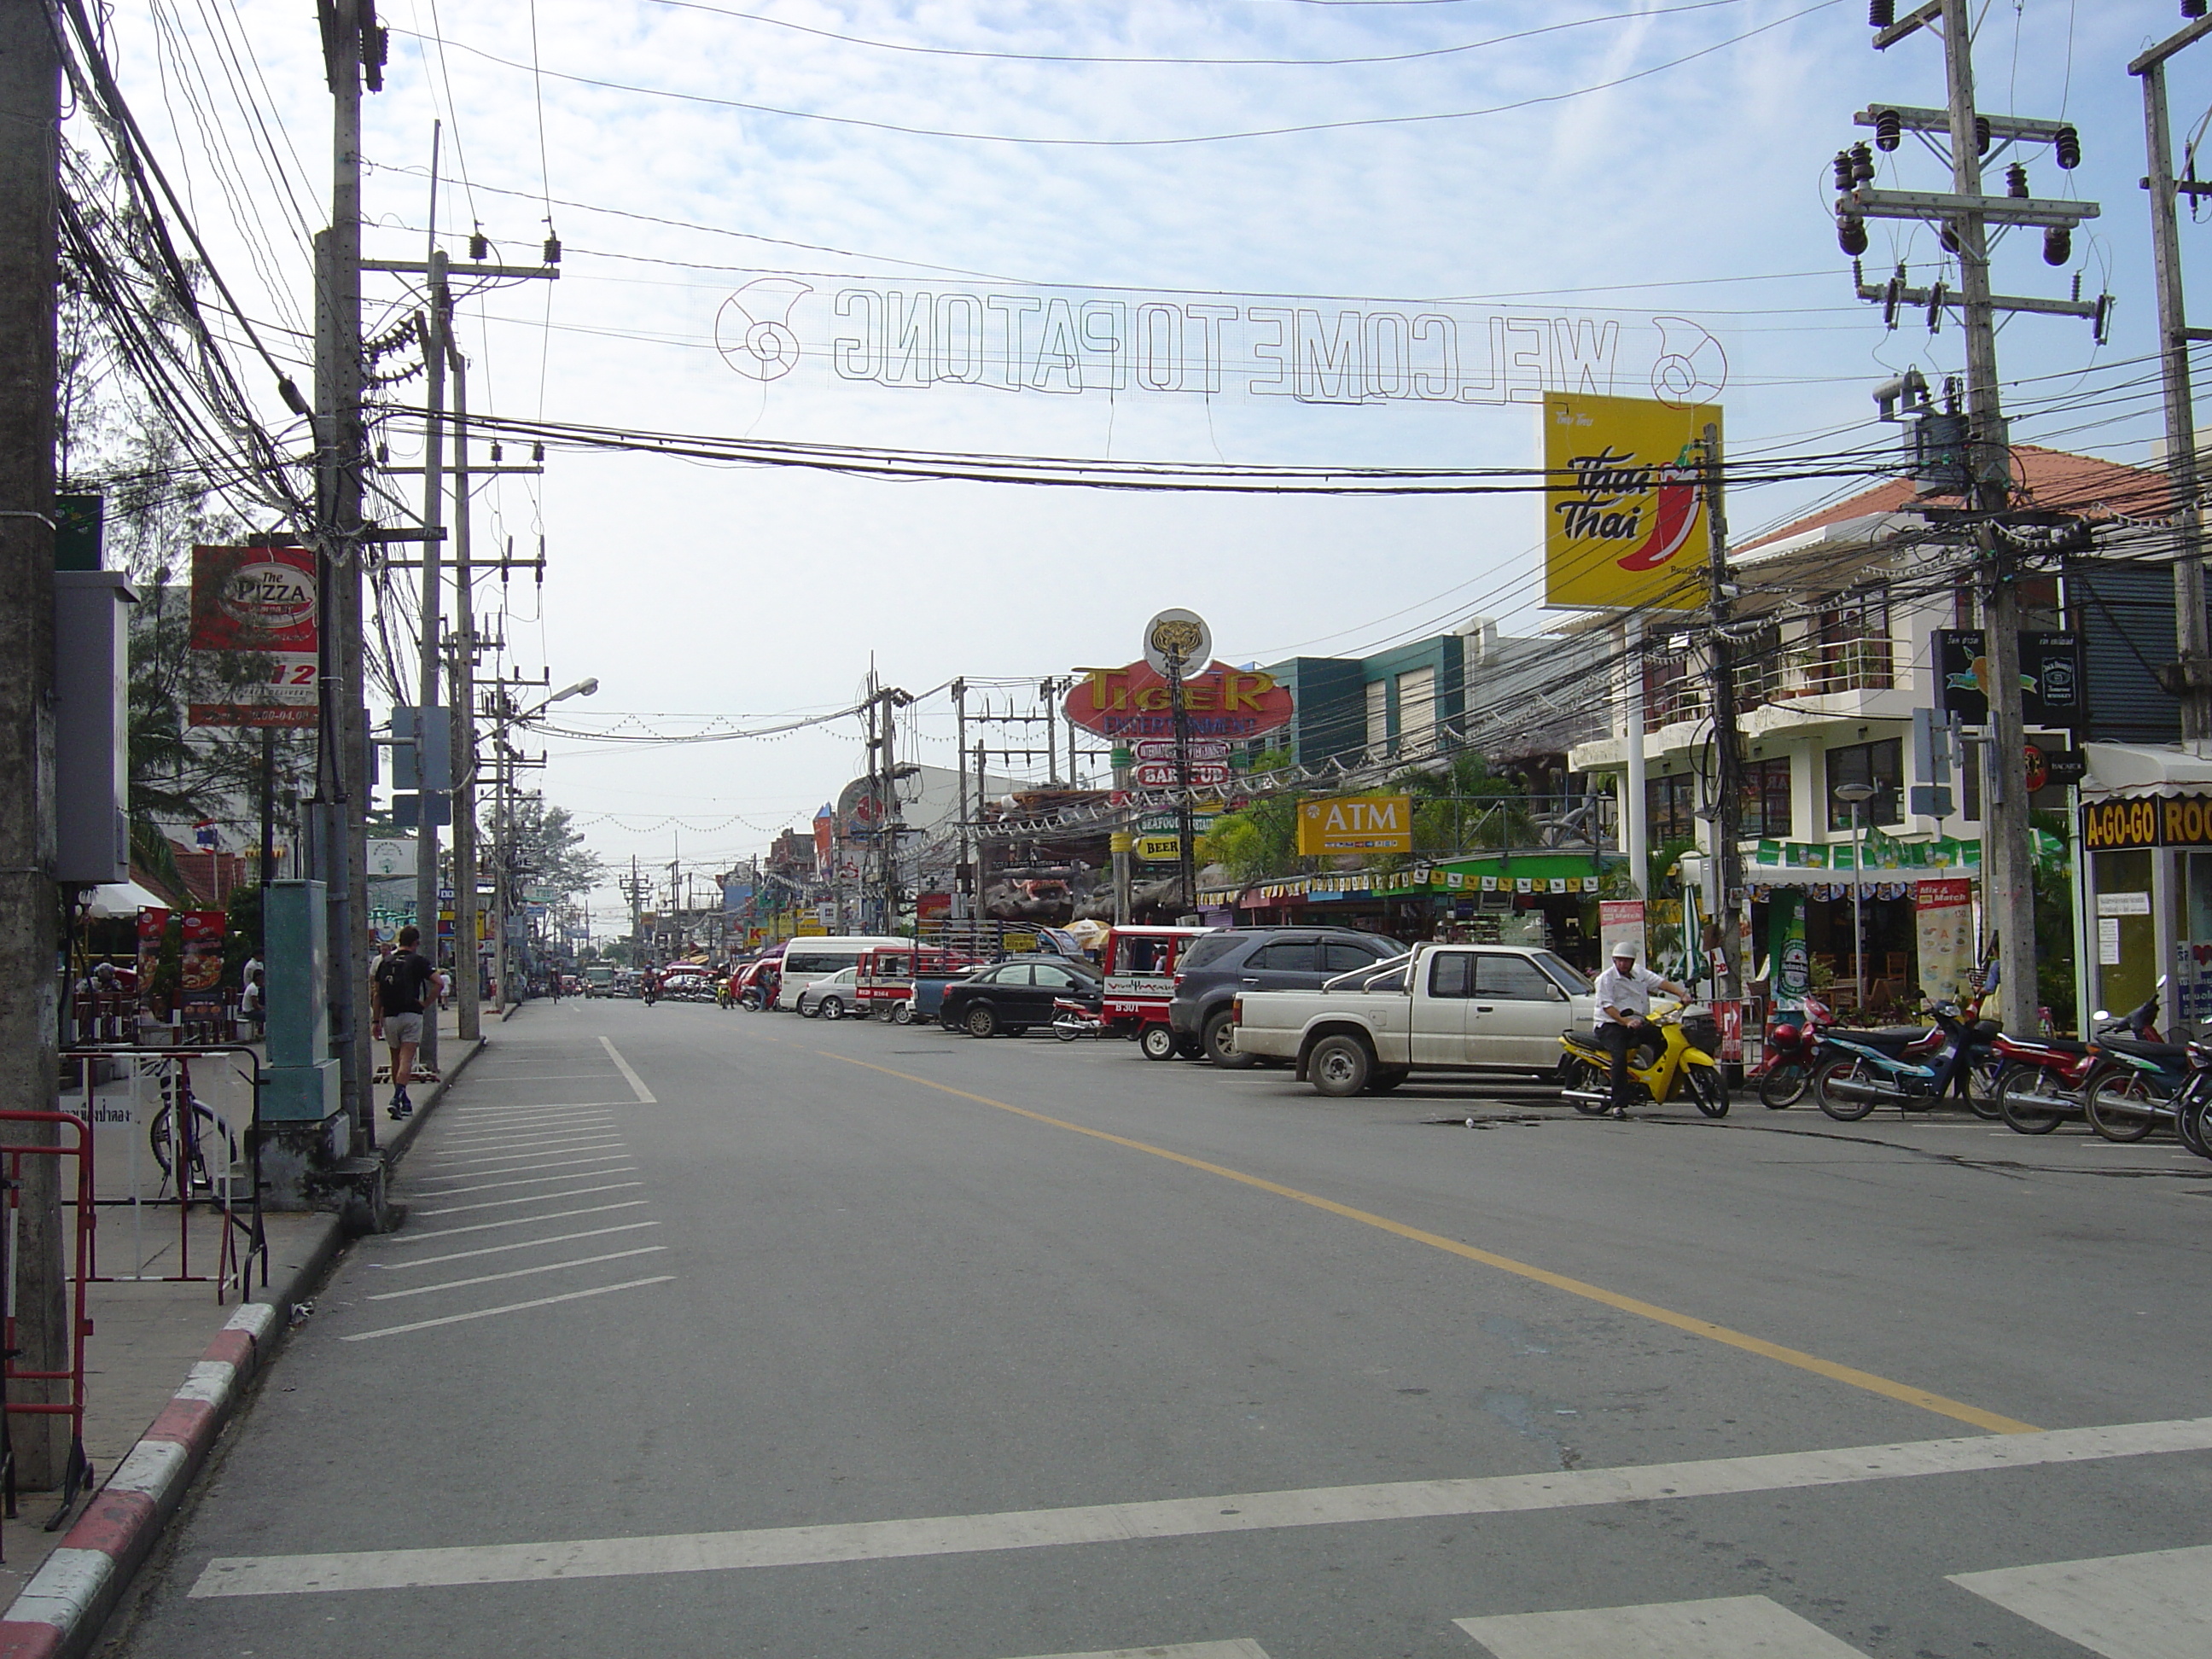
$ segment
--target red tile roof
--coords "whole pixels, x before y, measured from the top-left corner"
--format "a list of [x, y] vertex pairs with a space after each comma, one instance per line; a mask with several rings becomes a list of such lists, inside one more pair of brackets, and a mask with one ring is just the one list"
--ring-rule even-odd
[[[2168, 509], [2167, 482], [2163, 472], [2022, 444], [2013, 448], [2014, 475], [2022, 505], [2074, 512], [2090, 518], [2162, 516]], [[1919, 493], [1910, 479], [1893, 479], [1771, 532], [1734, 550], [1746, 552], [1855, 519], [1900, 511]], [[1958, 502], [1956, 497], [1930, 499]]]

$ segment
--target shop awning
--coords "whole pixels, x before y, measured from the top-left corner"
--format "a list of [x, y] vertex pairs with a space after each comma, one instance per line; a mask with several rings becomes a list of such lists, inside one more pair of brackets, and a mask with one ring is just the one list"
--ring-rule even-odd
[[[1841, 888], [1848, 891], [1854, 884], [1855, 872], [1847, 862], [1840, 868], [1759, 864], [1746, 860], [1742, 872], [1746, 887]], [[1976, 878], [1981, 873], [1978, 864], [1964, 866], [1912, 867], [1866, 867], [1856, 876], [1857, 883], [1870, 897], [1884, 888], [1902, 890], [1923, 882]], [[1679, 860], [1685, 885], [1701, 886], [1704, 878], [1704, 854], [1686, 852]]]
[[2087, 769], [2079, 787], [2085, 800], [2115, 795], [2169, 795], [2212, 791], [2212, 758], [2195, 754], [2179, 745], [2150, 745], [2090, 743], [2083, 745]]
[[167, 902], [135, 881], [123, 883], [104, 884], [93, 889], [94, 896], [88, 908], [91, 916], [102, 919], [135, 918], [142, 908], [171, 908]]

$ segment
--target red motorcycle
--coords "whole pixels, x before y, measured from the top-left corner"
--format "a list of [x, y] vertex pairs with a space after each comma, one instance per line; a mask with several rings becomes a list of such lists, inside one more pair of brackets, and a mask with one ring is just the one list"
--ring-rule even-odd
[[[2138, 1043], [2157, 1044], [2161, 1041], [2154, 1025], [2160, 998], [2156, 991], [2142, 1005], [2118, 1020], [2100, 1012], [2090, 1042], [2057, 1037], [2024, 1038], [2001, 1035], [1992, 1046], [2002, 1066], [1998, 1081], [1999, 1112], [2008, 1127], [2022, 1134], [2048, 1134], [2067, 1119], [2088, 1114], [2094, 1129], [2108, 1139], [2141, 1139], [2155, 1122], [2148, 1114], [2121, 1133], [2100, 1122], [2092, 1104], [2100, 1074], [2114, 1068], [2112, 1058], [2096, 1045], [2109, 1036]], [[2115, 1123], [2124, 1121], [2122, 1113], [2113, 1112]]]
[[1808, 994], [1801, 1010], [1773, 1015], [1765, 1034], [1762, 1060], [1747, 1076], [1747, 1082], [1756, 1082], [1761, 1103], [1771, 1109], [1786, 1109], [1802, 1098], [1810, 1084], [1814, 1053], [1821, 1032], [1834, 1024], [1832, 1013], [1822, 1002]]

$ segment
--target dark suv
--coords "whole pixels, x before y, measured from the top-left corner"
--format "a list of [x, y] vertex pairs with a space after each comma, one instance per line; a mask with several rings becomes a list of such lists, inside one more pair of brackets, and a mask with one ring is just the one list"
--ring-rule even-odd
[[1241, 989], [1319, 989], [1326, 980], [1404, 953], [1404, 944], [1388, 937], [1341, 927], [1278, 927], [1224, 929], [1202, 936], [1187, 948], [1178, 963], [1170, 1013], [1170, 1026], [1183, 1053], [1203, 1054], [1217, 1066], [1237, 1070], [1254, 1064], [1254, 1056], [1236, 1054], [1231, 1046], [1231, 1001]]

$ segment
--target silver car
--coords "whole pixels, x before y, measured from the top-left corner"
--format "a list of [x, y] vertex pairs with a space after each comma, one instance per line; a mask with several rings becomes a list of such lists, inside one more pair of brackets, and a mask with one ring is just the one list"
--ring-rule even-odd
[[810, 983], [799, 993], [795, 1005], [797, 1012], [805, 1018], [822, 1018], [835, 1020], [851, 1016], [864, 1016], [869, 1010], [857, 999], [857, 965]]

